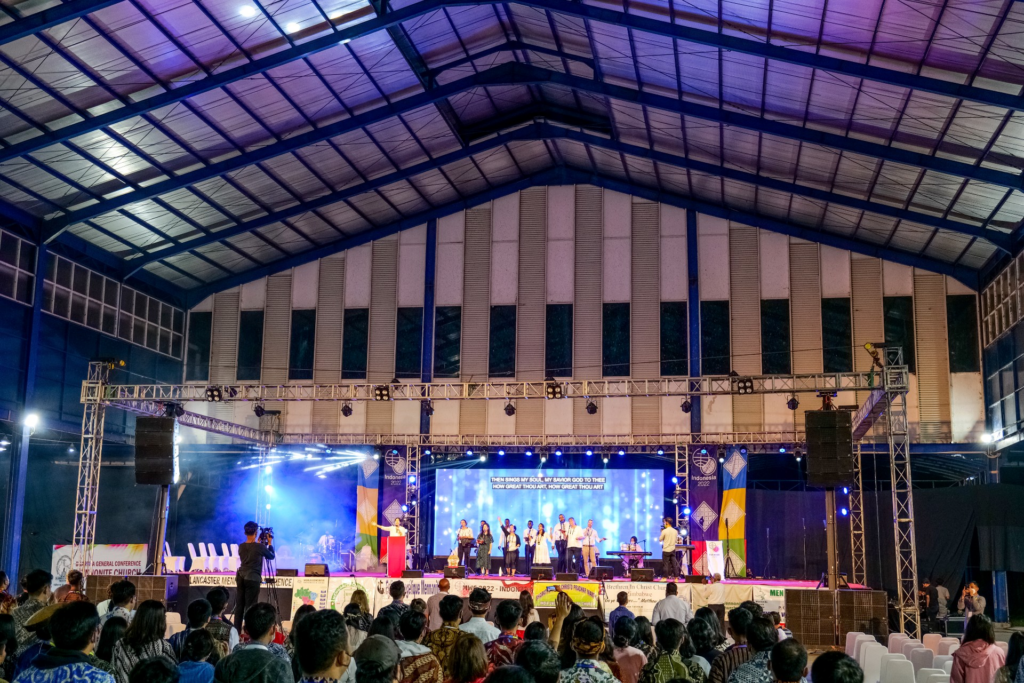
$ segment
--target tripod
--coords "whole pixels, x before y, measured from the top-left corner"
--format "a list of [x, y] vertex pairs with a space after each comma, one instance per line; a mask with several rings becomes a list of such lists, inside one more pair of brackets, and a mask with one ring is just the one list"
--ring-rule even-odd
[[[279, 600], [276, 590], [276, 569], [274, 561], [264, 557], [263, 560], [263, 583], [266, 585], [269, 592], [269, 598], [268, 602], [274, 606], [278, 626], [283, 626]], [[237, 625], [240, 630], [241, 625]]]
[[725, 519], [726, 533], [726, 538], [724, 550], [725, 559], [724, 568], [724, 572], [725, 578], [735, 578], [735, 569], [733, 565], [731, 554], [730, 533], [730, 528], [729, 521]]

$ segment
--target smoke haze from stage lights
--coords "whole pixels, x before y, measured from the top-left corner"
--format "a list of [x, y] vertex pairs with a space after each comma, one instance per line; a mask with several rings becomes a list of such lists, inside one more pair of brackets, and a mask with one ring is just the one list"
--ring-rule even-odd
[[501, 555], [498, 546], [501, 522], [508, 517], [522, 538], [528, 520], [534, 520], [534, 529], [541, 522], [550, 534], [560, 514], [575, 518], [577, 525], [585, 527], [588, 519], [593, 519], [599, 537], [608, 538], [598, 546], [603, 553], [617, 550], [633, 536], [646, 541], [647, 550], [655, 553], [666, 506], [663, 471], [659, 469], [546, 469], [542, 472], [532, 469], [475, 467], [471, 469], [449, 468], [437, 470], [434, 519], [434, 552], [439, 555], [451, 553], [460, 520], [465, 519], [476, 536], [481, 519], [489, 523], [495, 540], [492, 555]]

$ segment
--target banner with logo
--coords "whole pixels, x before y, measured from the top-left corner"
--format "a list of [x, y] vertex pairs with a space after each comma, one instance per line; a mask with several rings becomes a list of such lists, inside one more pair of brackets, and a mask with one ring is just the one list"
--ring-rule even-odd
[[372, 611], [374, 605], [377, 579], [373, 577], [330, 577], [327, 592], [327, 608], [342, 612], [351, 601], [352, 595], [356, 590], [363, 590], [367, 595], [369, 605]]
[[358, 471], [357, 490], [357, 514], [354, 549], [356, 556], [355, 562], [357, 571], [368, 571], [377, 569], [378, 532], [374, 524], [378, 522], [378, 491], [379, 469], [378, 461], [368, 458], [357, 464]]
[[719, 539], [728, 541], [724, 549], [726, 577], [746, 577], [745, 546], [745, 514], [747, 467], [747, 455], [737, 446], [729, 446], [726, 450], [722, 466], [723, 474], [723, 489], [718, 534]]
[[479, 587], [488, 590], [493, 601], [498, 601], [506, 599], [513, 599], [518, 600], [522, 591], [527, 591], [533, 594], [534, 586], [533, 582], [527, 579], [519, 580], [491, 580], [475, 579], [471, 577], [466, 579], [451, 579], [449, 593], [467, 599], [474, 588]]
[[752, 599], [752, 586], [747, 584], [736, 584], [716, 583], [714, 584], [700, 584], [692, 585], [691, 596], [691, 605], [694, 610], [713, 604], [724, 604], [726, 611], [739, 606], [741, 602]]
[[692, 542], [701, 542], [709, 540], [718, 540], [719, 497], [718, 488], [718, 474], [719, 468], [717, 447], [712, 445], [702, 446], [690, 446], [688, 456], [690, 458], [688, 470], [689, 504], [691, 510], [689, 526], [689, 536]]
[[[601, 598], [602, 612], [606, 620], [612, 611], [618, 606], [617, 597], [620, 592], [624, 592], [628, 597], [627, 608], [637, 616], [652, 617], [654, 606], [666, 596], [665, 583], [649, 582], [604, 582]], [[678, 596], [686, 602], [691, 602], [691, 584], [677, 584]]]
[[603, 584], [596, 582], [580, 582], [535, 582], [533, 595], [536, 608], [540, 609], [545, 608], [554, 609], [558, 592], [566, 592], [573, 601], [584, 609], [597, 609], [600, 603], [599, 599]]
[[[93, 546], [93, 560], [91, 574], [105, 576], [130, 576], [143, 574], [147, 566], [147, 544], [98, 544]], [[65, 584], [66, 575], [71, 569], [72, 545], [54, 545], [52, 549], [51, 564], [51, 573], [53, 577], [52, 587], [55, 589]]]
[[402, 581], [405, 588], [405, 597], [403, 601], [408, 605], [413, 599], [420, 598], [426, 600], [439, 591], [437, 578], [423, 579], [405, 579], [375, 578], [373, 582], [373, 594], [370, 595], [372, 612], [375, 616], [378, 611], [391, 602], [390, 587], [396, 581]]
[[[389, 446], [382, 449], [381, 464], [381, 480], [378, 524], [382, 526], [393, 526], [398, 519], [405, 517], [402, 508], [406, 500], [406, 484], [408, 472], [407, 446]], [[385, 561], [387, 532], [381, 532], [380, 550], [381, 560]]]
[[752, 593], [752, 599], [760, 605], [766, 613], [771, 612], [778, 612], [781, 617], [783, 627], [786, 622], [786, 589], [778, 586], [774, 586], [754, 585]]
[[301, 605], [312, 605], [318, 610], [326, 609], [328, 605], [329, 577], [294, 577], [292, 584], [292, 601], [290, 614], [293, 615]]

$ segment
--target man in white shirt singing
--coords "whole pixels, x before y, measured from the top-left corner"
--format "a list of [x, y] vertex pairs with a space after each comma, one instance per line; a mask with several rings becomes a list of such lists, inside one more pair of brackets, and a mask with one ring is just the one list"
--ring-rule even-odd
[[678, 540], [678, 533], [672, 525], [672, 520], [669, 518], [664, 518], [664, 527], [658, 539], [662, 544], [662, 574], [666, 579], [677, 578], [679, 570], [676, 559], [676, 547]]
[[513, 576], [516, 574], [519, 555], [519, 549], [521, 545], [521, 541], [514, 525], [510, 525], [507, 529], [505, 556], [505, 572], [506, 576]]
[[582, 557], [582, 550], [583, 532], [581, 528], [576, 526], [574, 518], [570, 517], [566, 531], [566, 537], [567, 547], [569, 555], [566, 568], [568, 572], [573, 572], [579, 574], [583, 568]]
[[589, 576], [591, 568], [597, 565], [597, 551], [596, 546], [598, 542], [603, 542], [607, 538], [598, 538], [598, 532], [593, 527], [593, 520], [590, 519], [583, 533], [582, 544], [582, 549], [585, 575]]
[[526, 574], [529, 575], [531, 574], [536, 543], [536, 530], [533, 526], [533, 520], [528, 520], [528, 525], [522, 536], [524, 554], [526, 563]]
[[559, 514], [559, 523], [553, 529], [553, 538], [556, 551], [558, 557], [555, 567], [556, 572], [564, 573], [568, 571], [567, 540], [567, 536], [568, 530], [564, 514]]
[[457, 547], [460, 566], [466, 567], [468, 572], [469, 563], [471, 551], [474, 539], [474, 534], [473, 529], [469, 528], [465, 519], [460, 521], [460, 527], [457, 532]]

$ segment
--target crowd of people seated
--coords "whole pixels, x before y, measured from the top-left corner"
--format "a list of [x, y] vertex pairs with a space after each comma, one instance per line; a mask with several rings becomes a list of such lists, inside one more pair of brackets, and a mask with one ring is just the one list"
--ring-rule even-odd
[[[557, 595], [553, 617], [543, 624], [528, 592], [493, 605], [489, 591], [475, 587], [466, 603], [450, 593], [447, 579], [432, 599], [407, 601], [402, 581], [390, 584], [391, 602], [372, 616], [368, 594], [358, 589], [342, 611], [300, 607], [292, 617], [290, 633], [283, 633], [275, 606], [261, 601], [248, 608], [238, 628], [224, 616], [230, 595], [218, 587], [188, 605], [186, 629], [168, 638], [165, 605], [152, 599], [136, 604], [135, 587], [127, 580], [112, 584], [107, 601], [93, 606], [74, 582], [68, 590], [51, 593], [51, 574], [37, 569], [22, 580], [23, 591], [8, 613], [0, 613], [0, 681], [19, 683], [403, 683], [806, 683], [809, 674], [807, 650], [755, 602], [749, 601], [729, 611], [727, 633], [715, 612], [705, 606], [694, 613], [671, 582], [649, 620], [630, 611], [626, 592], [617, 596], [618, 607], [607, 617], [590, 616], [564, 592]], [[993, 623], [981, 613], [970, 618], [963, 643], [954, 656], [950, 683], [1024, 683], [1019, 663], [1024, 649], [1024, 634], [1014, 634], [1007, 656], [994, 643]], [[812, 683], [865, 683], [857, 662], [839, 651], [819, 655], [809, 670]]]

